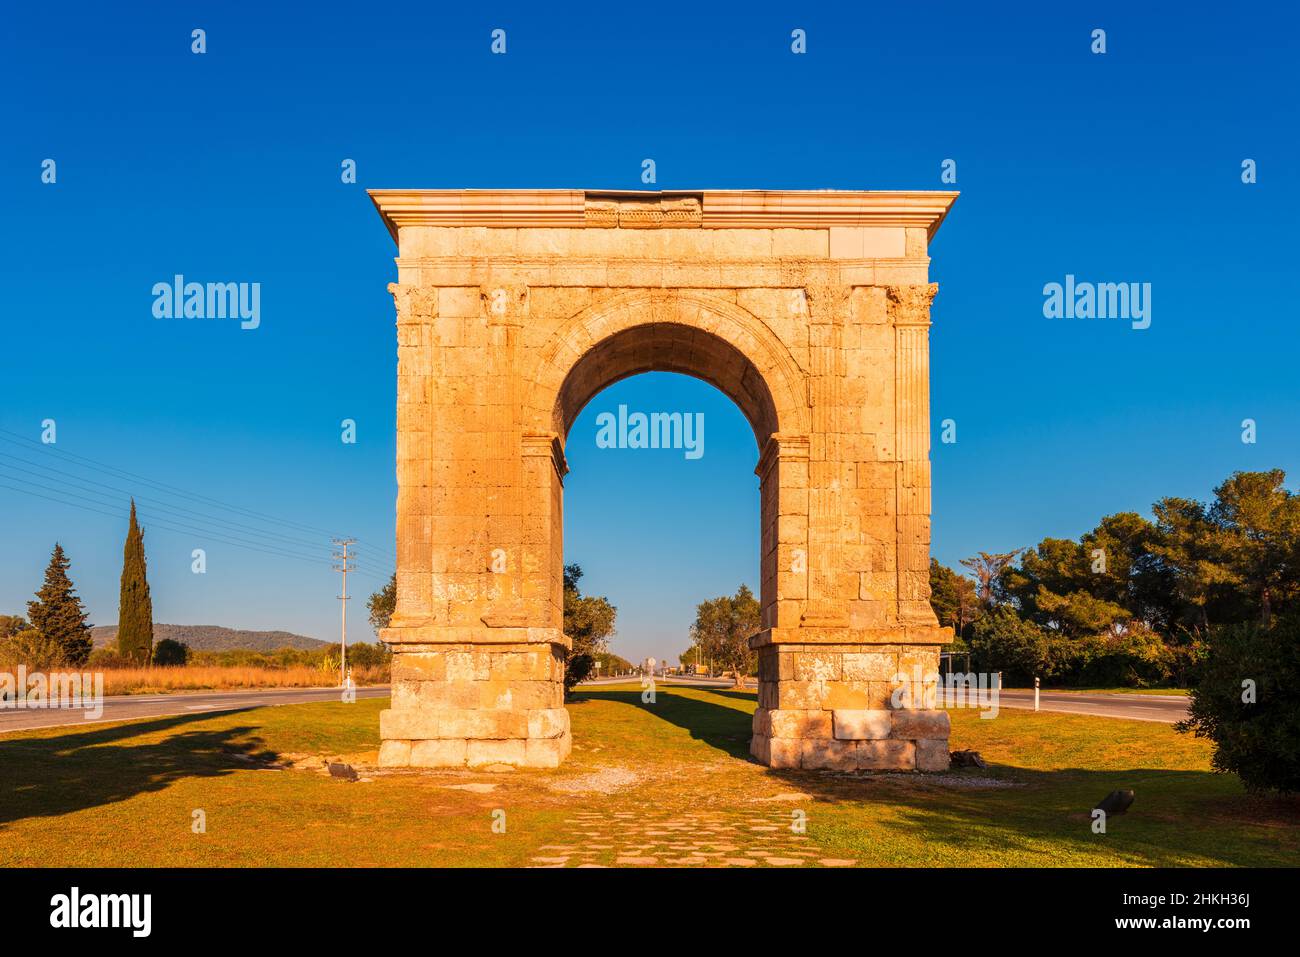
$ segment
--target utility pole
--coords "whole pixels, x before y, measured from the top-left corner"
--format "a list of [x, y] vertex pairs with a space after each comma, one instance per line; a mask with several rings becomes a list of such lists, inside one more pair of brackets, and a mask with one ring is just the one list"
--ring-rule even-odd
[[334, 566], [334, 570], [342, 572], [342, 594], [338, 596], [342, 604], [342, 626], [340, 680], [340, 687], [347, 687], [346, 642], [346, 604], [349, 599], [346, 582], [348, 571], [353, 570], [349, 565], [349, 559], [355, 559], [355, 554], [349, 556], [348, 551], [349, 546], [355, 544], [356, 539], [332, 539], [333, 544], [341, 546], [342, 550], [341, 554], [337, 552], [333, 553], [333, 557], [340, 560], [342, 564]]

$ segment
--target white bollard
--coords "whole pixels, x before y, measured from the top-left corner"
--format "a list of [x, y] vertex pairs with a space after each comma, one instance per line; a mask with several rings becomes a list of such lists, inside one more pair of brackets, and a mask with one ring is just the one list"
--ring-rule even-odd
[[1039, 711], [1039, 697], [1040, 679], [1035, 676], [1034, 683], [1034, 710], [1035, 712]]

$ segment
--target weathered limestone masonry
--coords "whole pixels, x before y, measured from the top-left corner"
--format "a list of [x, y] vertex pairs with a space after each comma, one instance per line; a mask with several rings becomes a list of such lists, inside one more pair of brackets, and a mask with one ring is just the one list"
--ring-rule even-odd
[[791, 191], [618, 192], [541, 191], [373, 191], [371, 196], [399, 247], [397, 284], [398, 388], [397, 609], [384, 638], [394, 646], [392, 707], [381, 715], [381, 763], [390, 766], [558, 766], [572, 743], [562, 692], [562, 489], [568, 431], [583, 406], [605, 386], [645, 370], [689, 373], [713, 384], [737, 402], [755, 431], [761, 487], [761, 632], [750, 641], [759, 654], [759, 695], [751, 751], [771, 767], [934, 770], [947, 767], [947, 714], [934, 708], [934, 687], [898, 678], [937, 671], [938, 646], [947, 640], [928, 603], [930, 485], [928, 380], [929, 244], [956, 193]]

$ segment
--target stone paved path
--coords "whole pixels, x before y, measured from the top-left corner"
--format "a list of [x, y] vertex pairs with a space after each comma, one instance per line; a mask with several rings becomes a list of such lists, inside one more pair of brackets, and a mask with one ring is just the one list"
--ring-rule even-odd
[[706, 812], [673, 813], [657, 810], [604, 812], [579, 810], [564, 820], [564, 827], [552, 842], [539, 847], [531, 865], [541, 867], [635, 866], [648, 867], [781, 867], [852, 866], [857, 861], [825, 858], [807, 836], [792, 829], [793, 818], [790, 808], [766, 808], [749, 812]]

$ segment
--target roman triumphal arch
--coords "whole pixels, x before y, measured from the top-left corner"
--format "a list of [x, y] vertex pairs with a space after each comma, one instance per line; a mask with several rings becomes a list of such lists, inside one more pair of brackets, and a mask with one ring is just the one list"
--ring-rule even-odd
[[393, 644], [392, 704], [381, 716], [381, 763], [388, 766], [557, 766], [571, 750], [570, 725], [563, 703], [562, 499], [567, 431], [587, 401], [617, 380], [646, 371], [675, 371], [706, 379], [734, 400], [753, 427], [759, 447], [762, 630], [750, 640], [759, 660], [759, 699], [750, 751], [773, 768], [938, 769], [948, 767], [948, 720], [933, 699], [939, 645], [947, 639], [929, 605], [930, 484], [928, 372], [929, 242], [956, 196], [955, 192], [711, 191], [686, 192], [383, 190], [370, 193], [398, 247], [397, 318], [397, 607], [384, 639]]

